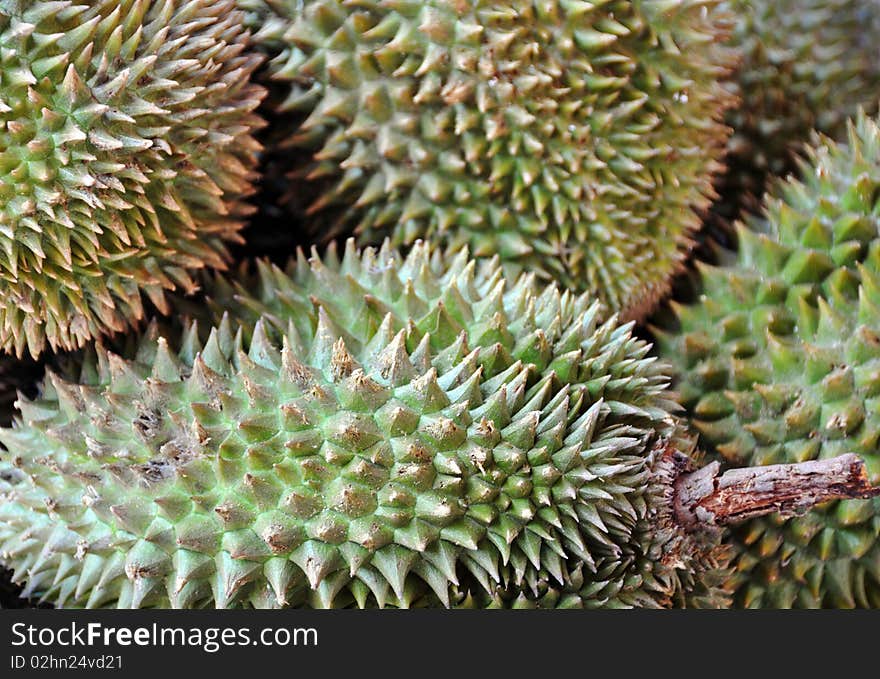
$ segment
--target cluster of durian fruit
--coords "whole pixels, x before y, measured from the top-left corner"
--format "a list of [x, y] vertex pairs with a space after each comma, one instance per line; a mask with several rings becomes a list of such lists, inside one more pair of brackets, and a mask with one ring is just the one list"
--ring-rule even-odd
[[713, 459], [732, 467], [804, 462], [857, 453], [871, 483], [880, 483], [880, 133], [874, 111], [880, 96], [880, 2], [867, 0], [0, 0], [0, 349], [0, 444], [0, 561], [29, 598], [62, 607], [880, 607], [880, 498], [828, 501], [802, 516], [752, 517], [731, 529], [683, 524], [675, 501], [683, 475]]

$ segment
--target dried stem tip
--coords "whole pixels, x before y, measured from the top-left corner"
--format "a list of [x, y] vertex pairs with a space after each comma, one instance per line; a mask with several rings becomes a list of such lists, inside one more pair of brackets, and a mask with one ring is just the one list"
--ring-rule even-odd
[[802, 513], [819, 503], [835, 499], [869, 498], [880, 495], [880, 486], [872, 487], [868, 479], [863, 461], [856, 454], [846, 454], [835, 458], [798, 463], [734, 469], [721, 474], [719, 462], [714, 462], [696, 471], [681, 475], [675, 482], [675, 511], [679, 524], [691, 530], [713, 526], [720, 526], [775, 512], [788, 516]]

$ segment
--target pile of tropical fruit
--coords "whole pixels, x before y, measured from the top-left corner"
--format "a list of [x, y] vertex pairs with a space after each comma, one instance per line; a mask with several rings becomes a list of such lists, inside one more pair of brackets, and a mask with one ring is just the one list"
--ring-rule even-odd
[[[0, 564], [7, 569], [2, 604], [77, 607], [539, 607], [880, 607], [880, 354], [880, 1], [870, 0], [0, 0], [0, 497]], [[831, 491], [785, 495], [768, 477]], [[850, 477], [823, 479], [844, 460]]]

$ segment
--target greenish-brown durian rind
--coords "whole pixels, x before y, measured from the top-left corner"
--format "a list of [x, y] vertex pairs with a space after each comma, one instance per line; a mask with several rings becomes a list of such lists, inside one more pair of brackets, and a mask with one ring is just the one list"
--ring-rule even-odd
[[191, 273], [204, 267], [225, 267], [228, 257], [225, 244], [239, 240], [238, 233], [251, 209], [244, 200], [253, 192], [258, 145], [252, 134], [262, 123], [254, 111], [264, 95], [263, 88], [249, 81], [261, 58], [245, 49], [250, 37], [232, 0], [63, 0], [56, 2], [0, 0], [0, 348], [9, 352], [38, 354], [46, 347], [74, 350], [93, 338], [124, 330], [144, 316], [143, 297], [167, 312], [166, 291], [194, 289]]
[[714, 0], [608, 1], [405, 1], [341, 3], [325, 0], [241, 0], [255, 29], [255, 40], [272, 58], [268, 69], [274, 82], [289, 85], [289, 96], [277, 105], [281, 112], [299, 112], [302, 122], [286, 139], [293, 152], [309, 152], [312, 161], [298, 172], [292, 193], [309, 198], [309, 222], [319, 240], [354, 231], [361, 243], [376, 244], [386, 236], [401, 247], [423, 237], [455, 250], [467, 246], [475, 256], [500, 254], [510, 271], [530, 270], [578, 291], [587, 291], [630, 318], [644, 315], [667, 290], [671, 279], [686, 258], [700, 220], [692, 210], [709, 207], [729, 131], [720, 120], [734, 100], [721, 84], [734, 64], [734, 53], [723, 45], [730, 22]]
[[[765, 202], [765, 213], [739, 226], [740, 252], [729, 254], [723, 267], [702, 266], [703, 297], [698, 303], [677, 308], [679, 328], [660, 338], [661, 353], [678, 370], [680, 396], [705, 444], [733, 465], [754, 465], [804, 461], [854, 452], [864, 459], [871, 482], [880, 483], [880, 221], [880, 130], [876, 120], [861, 113], [850, 126], [847, 145], [824, 138], [815, 142], [801, 168], [801, 179], [776, 183]], [[733, 580], [738, 604], [750, 607], [880, 607], [880, 499], [864, 502], [842, 501], [787, 521], [771, 518], [752, 520], [734, 532], [738, 576]]]
[[768, 180], [772, 176], [784, 176], [797, 170], [797, 154], [815, 130], [839, 140], [846, 137], [846, 120], [855, 115], [860, 106], [876, 108], [880, 93], [880, 45], [876, 39], [880, 29], [880, 3], [875, 0], [729, 0], [725, 3], [737, 20], [731, 43], [743, 57], [731, 86], [742, 102], [728, 113], [727, 121], [735, 131], [729, 142], [728, 168], [720, 183], [721, 200], [714, 211], [730, 221], [747, 211], [757, 211]]
[[598, 304], [527, 277], [506, 281], [498, 261], [470, 261], [465, 251], [449, 261], [418, 243], [404, 259], [389, 246], [357, 252], [351, 240], [344, 256], [298, 257], [286, 272], [265, 263], [233, 282], [219, 275], [206, 287], [222, 319], [203, 342], [191, 324], [179, 339], [147, 332], [133, 361], [99, 350], [76, 383], [50, 373], [39, 399], [20, 401], [21, 420], [0, 434], [7, 451], [0, 462], [0, 558], [32, 594], [61, 606], [159, 607], [461, 605], [463, 600], [503, 604], [512, 591], [537, 599], [536, 605], [667, 606], [715, 588], [711, 579], [723, 563], [716, 536], [685, 533], [672, 518], [671, 489], [691, 444], [681, 433], [667, 389], [668, 376], [628, 326], [598, 319]]

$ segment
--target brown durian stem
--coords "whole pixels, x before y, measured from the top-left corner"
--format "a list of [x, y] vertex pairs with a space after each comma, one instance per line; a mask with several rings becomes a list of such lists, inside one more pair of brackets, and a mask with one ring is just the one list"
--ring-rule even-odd
[[815, 505], [833, 499], [869, 498], [880, 495], [880, 487], [871, 487], [863, 462], [856, 454], [846, 454], [835, 458], [797, 463], [733, 469], [721, 474], [719, 462], [714, 462], [698, 470], [681, 474], [674, 483], [674, 508], [677, 522], [690, 531], [713, 526], [721, 526], [772, 513], [789, 516], [803, 513]]

